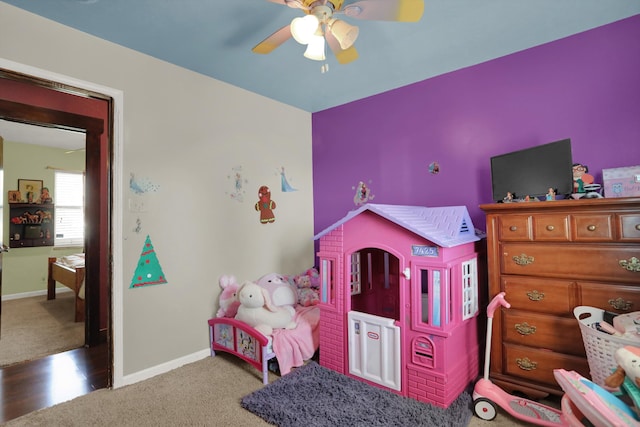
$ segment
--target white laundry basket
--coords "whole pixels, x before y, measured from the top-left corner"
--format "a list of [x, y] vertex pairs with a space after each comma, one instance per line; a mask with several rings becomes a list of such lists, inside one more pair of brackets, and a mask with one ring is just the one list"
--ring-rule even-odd
[[604, 310], [588, 306], [579, 306], [574, 308], [574, 315], [579, 323], [590, 370], [591, 380], [595, 383], [601, 386], [605, 386], [604, 381], [617, 367], [614, 354], [617, 349], [627, 345], [640, 346], [640, 341], [612, 335], [600, 331], [596, 329], [596, 324], [603, 321], [603, 316]]

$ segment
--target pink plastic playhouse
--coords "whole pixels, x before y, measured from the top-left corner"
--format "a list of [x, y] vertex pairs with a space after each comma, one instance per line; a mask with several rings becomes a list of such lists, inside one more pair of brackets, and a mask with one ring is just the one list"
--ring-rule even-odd
[[430, 208], [426, 207], [365, 204], [315, 236], [320, 246], [318, 254], [321, 280], [320, 364], [343, 374], [417, 400], [447, 408], [478, 375], [478, 280], [475, 244], [478, 239], [465, 206]]

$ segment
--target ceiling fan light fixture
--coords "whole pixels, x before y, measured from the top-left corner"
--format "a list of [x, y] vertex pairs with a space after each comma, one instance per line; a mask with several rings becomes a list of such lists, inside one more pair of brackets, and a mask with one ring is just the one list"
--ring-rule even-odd
[[355, 42], [359, 34], [359, 28], [348, 23], [344, 21], [338, 20], [333, 20], [330, 24], [329, 28], [331, 32], [338, 42], [343, 50], [350, 48]]
[[313, 35], [310, 40], [305, 51], [304, 56], [309, 59], [319, 61], [323, 61], [326, 59], [325, 52], [325, 38], [321, 35]]
[[290, 25], [291, 34], [296, 41], [301, 44], [308, 44], [309, 42], [316, 32], [318, 28], [320, 23], [318, 19], [315, 15], [307, 15], [303, 17], [298, 17], [293, 19]]

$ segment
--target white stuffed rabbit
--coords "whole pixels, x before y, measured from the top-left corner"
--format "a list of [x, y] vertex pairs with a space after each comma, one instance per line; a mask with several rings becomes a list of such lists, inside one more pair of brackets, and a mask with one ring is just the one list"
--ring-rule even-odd
[[268, 292], [253, 282], [247, 281], [238, 289], [237, 294], [240, 304], [235, 319], [239, 320], [253, 327], [264, 335], [271, 335], [274, 328], [294, 329], [297, 325], [293, 318], [295, 311], [292, 307], [280, 307], [272, 305]]

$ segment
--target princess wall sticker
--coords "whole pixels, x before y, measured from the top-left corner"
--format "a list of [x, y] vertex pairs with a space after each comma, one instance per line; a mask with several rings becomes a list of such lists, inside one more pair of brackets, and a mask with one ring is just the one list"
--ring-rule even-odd
[[371, 188], [362, 181], [360, 181], [357, 186], [351, 188], [356, 190], [353, 200], [356, 206], [361, 206], [374, 199], [375, 196], [371, 193]]

